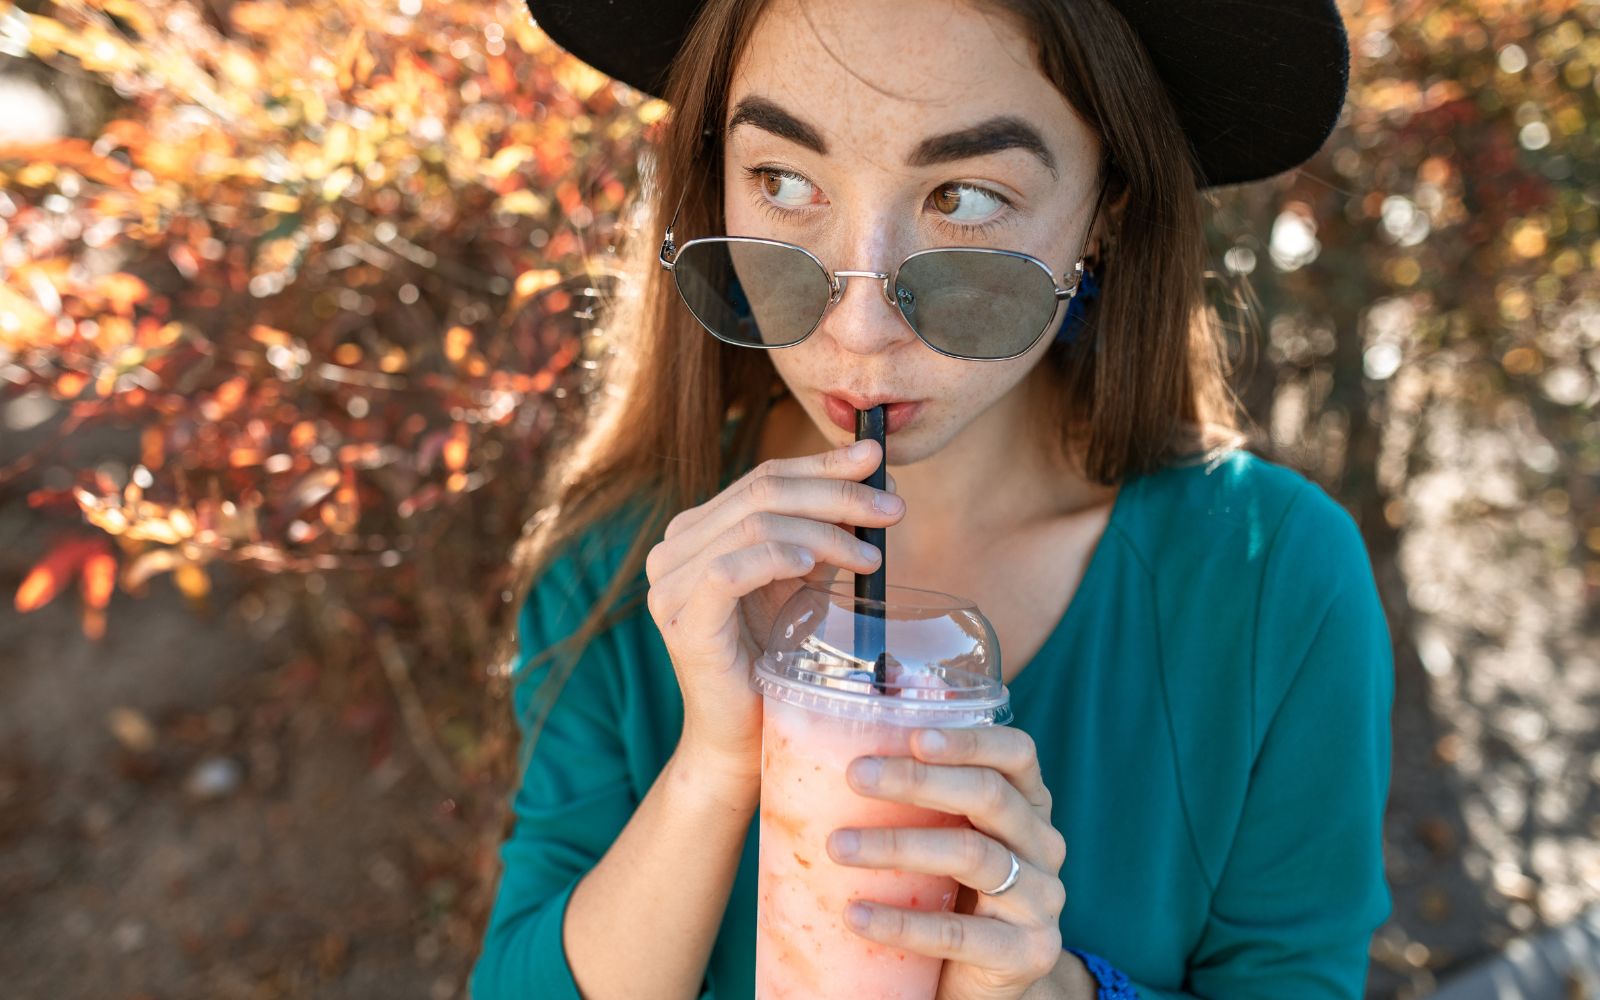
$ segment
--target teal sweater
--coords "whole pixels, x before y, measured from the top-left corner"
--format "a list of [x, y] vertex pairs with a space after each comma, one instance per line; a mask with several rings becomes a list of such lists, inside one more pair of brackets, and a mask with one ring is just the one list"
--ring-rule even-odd
[[[1173, 466], [1125, 482], [1076, 594], [1037, 656], [1010, 685], [1015, 726], [1032, 735], [1069, 851], [1062, 877], [1069, 897], [1059, 924], [1064, 945], [1103, 957], [1126, 973], [1144, 999], [1313, 1000], [1362, 997], [1370, 936], [1391, 911], [1381, 849], [1381, 823], [1388, 789], [1393, 675], [1390, 638], [1363, 542], [1350, 515], [1301, 475], [1243, 451], [1210, 466]], [[682, 700], [666, 649], [642, 602], [636, 614], [592, 642], [556, 703], [514, 800], [515, 826], [502, 848], [504, 871], [470, 989], [475, 1000], [580, 1000], [560, 943], [563, 916], [571, 891], [617, 836], [673, 751], [682, 727]], [[522, 669], [527, 657], [572, 631], [618, 567], [633, 524], [622, 518], [584, 534], [539, 578], [521, 611], [514, 707], [525, 726], [533, 691], [550, 666]], [[757, 837], [753, 818], [700, 1000], [749, 1000], [753, 994]]]

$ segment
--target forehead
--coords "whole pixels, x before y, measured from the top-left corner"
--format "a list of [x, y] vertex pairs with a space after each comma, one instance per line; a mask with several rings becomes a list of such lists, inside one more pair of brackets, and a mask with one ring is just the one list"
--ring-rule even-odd
[[[826, 141], [831, 158], [860, 157], [895, 163], [924, 136], [1001, 115], [1016, 116], [1036, 126], [1067, 168], [1088, 158], [1092, 133], [1034, 61], [1033, 47], [1020, 22], [982, 3], [957, 0], [771, 0], [735, 64], [728, 104], [729, 114], [744, 96], [753, 94], [771, 100], [816, 127]], [[745, 128], [736, 134], [751, 139], [761, 134]]]

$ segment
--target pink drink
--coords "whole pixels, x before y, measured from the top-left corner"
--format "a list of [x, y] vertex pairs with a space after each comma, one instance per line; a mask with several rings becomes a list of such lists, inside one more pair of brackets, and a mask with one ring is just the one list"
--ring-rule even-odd
[[[851, 762], [861, 756], [909, 757], [912, 730], [999, 725], [1010, 722], [1009, 694], [1001, 681], [997, 637], [973, 604], [947, 594], [889, 586], [889, 601], [853, 597], [837, 584], [802, 587], [775, 618], [764, 654], [754, 662], [750, 685], [764, 695], [755, 984], [755, 1000], [934, 1000], [944, 960], [883, 945], [857, 933], [846, 924], [843, 913], [853, 899], [928, 912], [953, 910], [959, 885], [952, 877], [834, 863], [826, 850], [835, 829], [967, 827], [966, 817], [858, 794], [845, 776]], [[873, 657], [844, 652], [873, 646], [882, 652], [874, 679]]]
[[862, 755], [909, 755], [909, 726], [841, 718], [770, 699], [765, 702], [757, 913], [756, 1000], [835, 1000], [851, 996], [888, 1000], [928, 1000], [935, 995], [943, 960], [886, 946], [856, 934], [842, 919], [846, 905], [857, 898], [928, 911], [952, 909], [959, 886], [953, 878], [837, 864], [825, 848], [831, 831], [843, 827], [956, 827], [968, 825], [965, 818], [906, 804], [861, 796], [850, 787], [845, 772], [851, 761]]

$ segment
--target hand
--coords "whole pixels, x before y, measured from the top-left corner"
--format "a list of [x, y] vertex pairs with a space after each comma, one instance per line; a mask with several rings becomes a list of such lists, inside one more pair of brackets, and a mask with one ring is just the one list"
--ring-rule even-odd
[[[829, 854], [841, 864], [951, 876], [973, 891], [971, 912], [926, 912], [882, 904], [868, 904], [869, 918], [864, 927], [845, 922], [863, 936], [890, 946], [945, 959], [937, 999], [942, 1000], [1014, 1000], [1050, 973], [1063, 953], [1058, 921], [1067, 896], [1059, 876], [1066, 854], [1065, 840], [1050, 822], [1052, 798], [1042, 781], [1034, 741], [1023, 731], [1004, 726], [917, 731], [912, 740], [913, 757], [856, 758], [847, 772], [852, 786], [864, 795], [913, 804], [967, 817], [972, 828], [871, 828], [833, 831], [828, 844]], [[999, 885], [1010, 872], [1010, 849], [1022, 863], [1017, 883], [997, 897], [980, 892]], [[860, 845], [852, 856], [840, 851], [852, 832]], [[867, 784], [874, 760], [882, 766], [876, 782]], [[936, 735], [945, 738], [942, 751], [929, 744]]]
[[882, 553], [866, 554], [848, 526], [890, 526], [904, 517], [904, 502], [892, 496], [887, 512], [874, 507], [874, 495], [888, 495], [861, 483], [883, 460], [879, 444], [869, 441], [864, 455], [852, 458], [845, 447], [819, 454], [763, 462], [707, 502], [677, 514], [645, 559], [649, 610], [667, 648], [683, 695], [685, 718], [680, 745], [693, 759], [735, 776], [760, 778], [762, 697], [748, 686], [751, 666], [765, 644], [775, 613], [808, 581], [831, 581], [842, 567], [862, 574], [877, 569]]

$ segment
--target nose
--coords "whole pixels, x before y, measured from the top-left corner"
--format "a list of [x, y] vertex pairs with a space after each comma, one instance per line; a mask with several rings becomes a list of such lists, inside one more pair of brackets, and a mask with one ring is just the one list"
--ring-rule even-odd
[[842, 287], [839, 299], [824, 318], [821, 330], [837, 342], [841, 349], [853, 354], [868, 355], [888, 351], [916, 337], [903, 321], [888, 290], [889, 274], [885, 272], [847, 269], [833, 272]]

